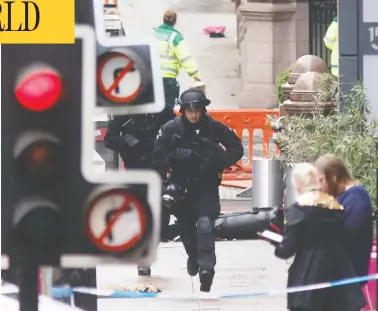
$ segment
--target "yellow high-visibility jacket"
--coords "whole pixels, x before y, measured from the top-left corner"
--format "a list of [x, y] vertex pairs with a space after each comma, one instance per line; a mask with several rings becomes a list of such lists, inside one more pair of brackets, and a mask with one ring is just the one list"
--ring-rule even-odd
[[331, 54], [331, 71], [333, 75], [338, 76], [339, 76], [339, 52], [338, 31], [338, 21], [336, 17], [329, 26], [327, 30], [326, 34], [323, 39], [325, 46], [332, 51]]
[[187, 73], [187, 74], [197, 80], [200, 80], [199, 70], [198, 69], [196, 63], [187, 46], [181, 33], [179, 32], [171, 26], [166, 24], [163, 24], [154, 30], [155, 37], [159, 40], [160, 60], [160, 65], [163, 77], [172, 78], [176, 78], [180, 71], [181, 66]]

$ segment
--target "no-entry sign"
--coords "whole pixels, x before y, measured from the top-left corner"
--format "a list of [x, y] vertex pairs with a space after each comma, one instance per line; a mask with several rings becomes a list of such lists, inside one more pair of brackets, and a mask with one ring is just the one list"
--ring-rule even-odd
[[139, 244], [142, 240], [147, 230], [147, 216], [145, 206], [133, 193], [126, 189], [114, 189], [103, 192], [94, 198], [89, 205], [85, 217], [87, 232], [90, 239], [98, 248], [112, 253], [125, 252]]
[[142, 75], [132, 59], [124, 53], [112, 51], [101, 56], [98, 63], [97, 80], [99, 91], [105, 99], [113, 103], [120, 104], [127, 104], [135, 100], [140, 94], [142, 90]]

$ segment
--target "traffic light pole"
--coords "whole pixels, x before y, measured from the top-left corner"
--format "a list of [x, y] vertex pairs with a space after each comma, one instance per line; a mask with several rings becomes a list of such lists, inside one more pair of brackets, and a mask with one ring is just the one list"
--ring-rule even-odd
[[19, 297], [20, 311], [38, 311], [38, 272], [39, 270], [37, 265], [31, 264], [26, 264], [21, 267], [20, 271], [19, 290]]

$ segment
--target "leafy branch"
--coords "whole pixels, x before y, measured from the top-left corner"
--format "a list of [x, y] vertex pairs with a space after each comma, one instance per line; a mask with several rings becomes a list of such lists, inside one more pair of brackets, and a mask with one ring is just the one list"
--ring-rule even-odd
[[[348, 96], [341, 96], [342, 100], [345, 104], [345, 111], [342, 113], [337, 112], [326, 116], [317, 111], [312, 117], [294, 116], [285, 118], [281, 132], [274, 138], [281, 150], [280, 154], [275, 157], [280, 160], [285, 164], [303, 162], [313, 162], [319, 156], [323, 154], [330, 153], [334, 154], [342, 158], [345, 162], [349, 169], [351, 174], [356, 178], [364, 185], [375, 202], [376, 196], [376, 170], [378, 167], [378, 124], [372, 118], [368, 101], [364, 91], [363, 85], [359, 82], [352, 90]], [[333, 87], [329, 87], [327, 94], [320, 94], [318, 99], [333, 98], [337, 93]], [[332, 93], [332, 97], [328, 96]]]

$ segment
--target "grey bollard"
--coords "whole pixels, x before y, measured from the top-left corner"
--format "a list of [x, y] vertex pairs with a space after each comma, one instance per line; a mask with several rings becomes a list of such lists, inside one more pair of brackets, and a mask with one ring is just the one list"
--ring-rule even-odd
[[273, 207], [281, 207], [283, 200], [283, 188], [284, 190], [283, 172], [280, 161], [271, 159], [259, 159], [257, 160], [253, 160], [252, 173], [252, 207], [262, 208]]
[[292, 167], [288, 167], [286, 170], [286, 178], [285, 182], [286, 186], [285, 207], [290, 207], [296, 200], [296, 193], [293, 186], [291, 181], [292, 171]]

